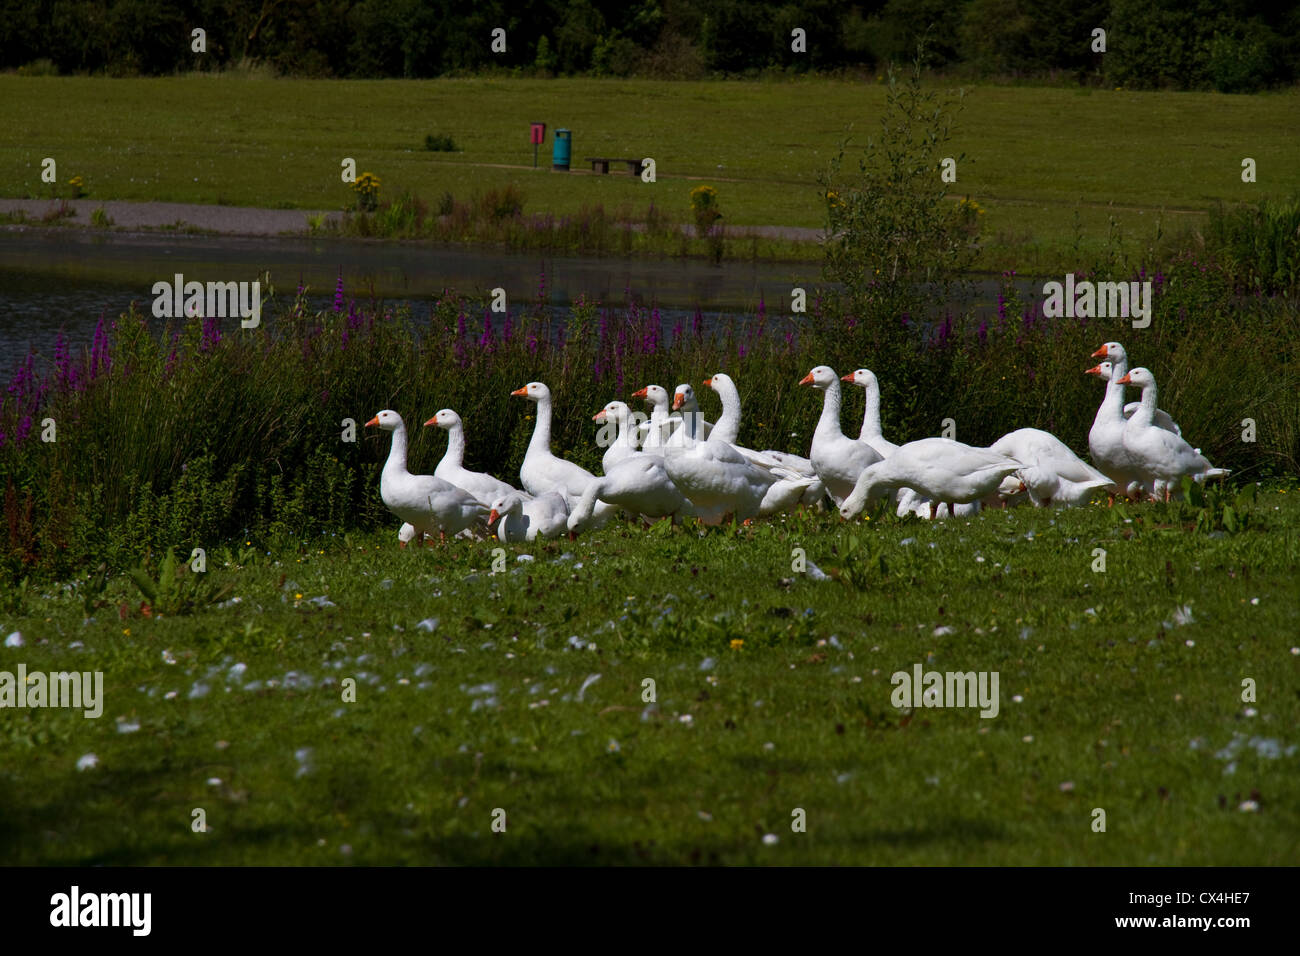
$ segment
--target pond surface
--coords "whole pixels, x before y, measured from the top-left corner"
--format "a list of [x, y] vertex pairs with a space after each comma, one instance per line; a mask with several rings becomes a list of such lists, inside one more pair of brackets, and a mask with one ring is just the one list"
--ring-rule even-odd
[[[151, 233], [131, 234], [49, 229], [0, 229], [0, 374], [7, 373], [33, 349], [48, 357], [60, 332], [75, 351], [90, 345], [100, 315], [112, 321], [135, 301], [143, 312], [151, 311], [154, 283], [182, 274], [186, 281], [254, 281], [267, 272], [279, 298], [292, 297], [300, 281], [308, 288], [313, 305], [329, 305], [341, 269], [346, 296], [369, 300], [372, 293], [393, 305], [410, 304], [416, 317], [425, 315], [433, 298], [447, 288], [478, 297], [497, 287], [505, 288], [511, 312], [536, 299], [543, 274], [552, 306], [565, 307], [580, 296], [610, 304], [626, 303], [628, 289], [639, 302], [658, 305], [667, 326], [701, 308], [709, 319], [721, 314], [754, 314], [763, 300], [770, 316], [788, 308], [790, 289], [798, 284], [811, 292], [820, 279], [818, 264], [725, 262], [721, 267], [700, 261], [516, 254], [490, 248], [338, 239], [239, 237]], [[979, 282], [978, 297], [992, 301], [996, 296], [997, 282]]]

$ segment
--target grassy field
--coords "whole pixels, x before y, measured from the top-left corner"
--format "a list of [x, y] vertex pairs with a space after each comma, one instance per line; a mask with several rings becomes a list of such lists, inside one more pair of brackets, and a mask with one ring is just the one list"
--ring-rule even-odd
[[[1021, 509], [936, 524], [877, 517], [854, 532], [886, 560], [852, 549], [837, 517], [795, 517], [749, 529], [610, 529], [576, 541], [506, 547], [506, 572], [492, 573], [492, 550], [481, 542], [399, 553], [393, 532], [312, 543], [213, 549], [207, 573], [230, 585], [239, 603], [173, 618], [143, 618], [128, 579], [111, 579], [92, 620], [84, 619], [82, 583], [9, 598], [4, 632], [21, 631], [24, 646], [2, 648], [3, 670], [103, 670], [107, 703], [99, 720], [60, 710], [11, 710], [0, 725], [0, 860], [7, 864], [771, 863], [801, 864], [1292, 864], [1300, 813], [1297, 574], [1300, 570], [1300, 490], [1294, 482], [1260, 491], [1250, 530], [1215, 536], [1193, 531], [1177, 507], [1151, 506], [1122, 515], [1099, 506], [1059, 513]], [[1000, 712], [992, 719], [961, 709], [895, 709], [889, 675], [919, 663], [929, 670], [999, 672]], [[791, 571], [795, 546], [824, 571], [866, 575], [862, 588]], [[356, 702], [342, 702], [340, 680], [356, 679]], [[1243, 679], [1255, 681], [1257, 702], [1242, 702]], [[204, 810], [209, 832], [193, 832], [194, 809]], [[506, 811], [506, 832], [491, 831], [495, 809]], [[1092, 830], [1095, 807], [1106, 811], [1105, 833]], [[795, 809], [806, 811], [806, 832], [792, 831]], [[1106, 549], [1106, 571], [1093, 571], [1096, 547]], [[642, 699], [646, 678], [655, 681], [655, 703]], [[93, 752], [99, 764], [79, 772], [78, 760]]]
[[[339, 208], [353, 198], [338, 176], [343, 156], [381, 177], [383, 197], [411, 190], [432, 203], [446, 191], [459, 197], [513, 183], [526, 192], [526, 211], [577, 212], [585, 203], [641, 211], [651, 202], [686, 221], [689, 190], [703, 181], [717, 186], [725, 224], [818, 227], [825, 223], [816, 180], [849, 127], [859, 140], [873, 132], [883, 102], [884, 85], [831, 81], [692, 83], [608, 80], [311, 81], [195, 76], [166, 79], [25, 78], [4, 74], [0, 86], [9, 119], [0, 135], [0, 197], [47, 195], [39, 177], [42, 157], [56, 157], [61, 184], [76, 174], [87, 180], [90, 198], [154, 200], [315, 209]], [[971, 158], [959, 167], [953, 195], [970, 195], [984, 207], [982, 268], [1028, 268], [1078, 260], [1106, 241], [1112, 229], [1137, 250], [1163, 235], [1199, 227], [1207, 204], [1300, 191], [1300, 171], [1291, 160], [1300, 148], [1300, 130], [1293, 121], [1300, 92], [1252, 96], [980, 86], [970, 89], [953, 151]], [[625, 175], [561, 175], [548, 172], [550, 135], [557, 126], [573, 128], [575, 168], [591, 155], [655, 157], [659, 181], [648, 185]], [[533, 119], [549, 123], [540, 169], [533, 170], [526, 125]], [[433, 154], [422, 147], [426, 133], [449, 133], [460, 151]], [[1249, 156], [1258, 162], [1258, 183], [1241, 183], [1241, 160]]]

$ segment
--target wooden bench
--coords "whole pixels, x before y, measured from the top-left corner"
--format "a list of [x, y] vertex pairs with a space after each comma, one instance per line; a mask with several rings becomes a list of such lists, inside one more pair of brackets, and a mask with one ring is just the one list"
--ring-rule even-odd
[[618, 158], [590, 158], [586, 160], [591, 164], [593, 172], [597, 172], [601, 174], [609, 174], [609, 163], [624, 163], [628, 165], [630, 174], [634, 176], [641, 176], [644, 161], [640, 159]]

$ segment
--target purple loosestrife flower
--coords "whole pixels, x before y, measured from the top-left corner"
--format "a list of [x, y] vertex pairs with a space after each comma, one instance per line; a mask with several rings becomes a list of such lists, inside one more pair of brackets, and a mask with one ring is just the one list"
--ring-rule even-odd
[[25, 415], [20, 419], [15, 436], [15, 444], [21, 444], [29, 434], [32, 428], [32, 419], [31, 415]]
[[697, 306], [692, 321], [692, 333], [697, 339], [702, 336], [703, 321], [702, 310]]
[[333, 308], [336, 313], [342, 311], [344, 300], [344, 285], [341, 267], [339, 269], [334, 298], [334, 304]]
[[513, 332], [512, 313], [507, 311], [504, 321], [502, 336], [503, 343], [507, 344], [510, 342]]
[[795, 332], [793, 328], [790, 328], [784, 334], [784, 342], [786, 354], [789, 354], [793, 352], [795, 339]]
[[104, 316], [102, 312], [96, 327], [92, 344], [91, 365], [91, 379], [96, 378], [101, 372], [107, 373], [111, 367], [111, 362], [109, 352], [109, 337], [104, 328]]
[[7, 390], [19, 403], [27, 395], [30, 385], [34, 378], [33, 368], [34, 354], [29, 352], [23, 363], [17, 369]]
[[998, 295], [998, 300], [997, 313], [1000, 319], [1005, 319], [1006, 312], [1007, 301], [1001, 290]]
[[538, 289], [537, 296], [539, 304], [546, 302], [546, 275], [544, 267], [539, 273], [538, 284]]
[[478, 343], [480, 350], [493, 351], [494, 330], [490, 313], [486, 308], [484, 311], [484, 329]]
[[981, 345], [986, 345], [989, 325], [988, 324], [987, 318], [983, 318], [977, 330], [977, 339]]
[[935, 343], [938, 348], [943, 349], [947, 347], [951, 338], [953, 323], [950, 311], [946, 316], [943, 324], [939, 327], [936, 338]]
[[672, 343], [674, 346], [680, 342], [683, 334], [683, 329], [684, 329], [682, 320], [679, 318], [675, 324], [672, 331]]
[[[200, 351], [207, 351], [213, 348], [221, 341], [220, 320], [214, 317], [203, 320], [203, 331], [200, 346]], [[315, 334], [319, 334], [321, 328], [317, 327]]]

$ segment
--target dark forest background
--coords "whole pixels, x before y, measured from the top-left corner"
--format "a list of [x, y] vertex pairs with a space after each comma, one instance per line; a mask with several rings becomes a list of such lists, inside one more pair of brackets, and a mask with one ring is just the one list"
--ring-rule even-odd
[[[434, 0], [0, 0], [0, 68], [30, 73], [102, 73], [115, 76], [170, 74], [179, 71], [259, 68], [281, 74], [320, 77], [430, 77], [498, 71], [527, 76], [584, 75], [686, 79], [793, 72], [874, 72], [890, 61], [910, 60], [917, 36], [928, 31], [932, 67], [955, 75], [1011, 81], [1024, 79], [1148, 88], [1249, 92], [1294, 83], [1300, 75], [1300, 4], [1212, 0], [878, 0], [849, 4], [836, 0], [532, 0], [461, 2]], [[190, 35], [195, 26], [206, 30], [207, 53], [192, 53]], [[507, 52], [495, 54], [490, 49], [491, 30], [506, 29]], [[791, 52], [791, 30], [806, 30], [807, 53]], [[1107, 53], [1092, 53], [1092, 30], [1107, 30]]]

